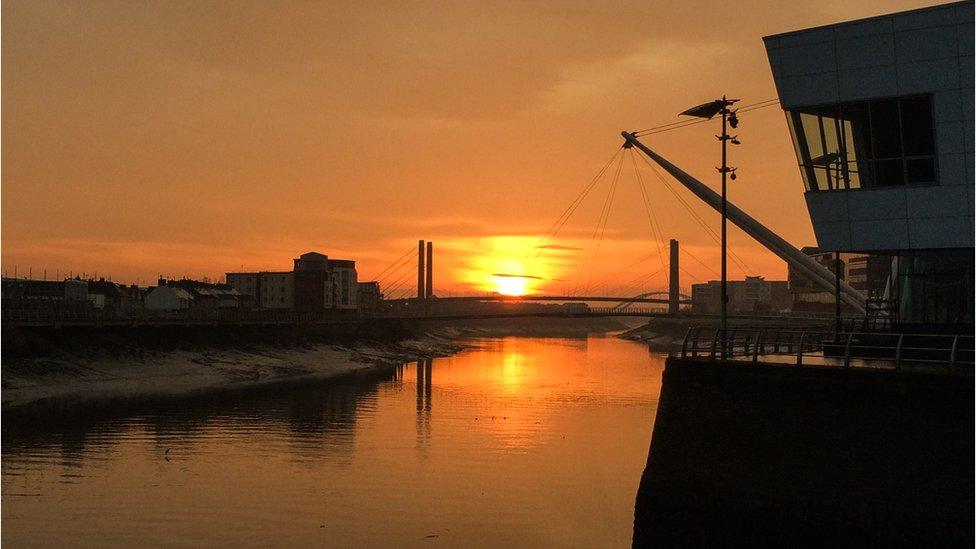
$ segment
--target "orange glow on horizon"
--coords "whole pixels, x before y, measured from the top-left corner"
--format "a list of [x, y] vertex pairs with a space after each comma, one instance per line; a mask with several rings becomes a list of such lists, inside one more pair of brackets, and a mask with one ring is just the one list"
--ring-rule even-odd
[[[443, 293], [490, 292], [526, 295], [567, 291], [602, 280], [656, 249], [630, 157], [608, 168], [583, 201], [573, 202], [621, 144], [620, 131], [671, 124], [685, 108], [728, 93], [748, 103], [777, 97], [762, 36], [946, 2], [942, 0], [836, 3], [827, 11], [817, 4], [768, 2], [708, 20], [681, 2], [638, 2], [551, 11], [531, 3], [514, 3], [501, 17], [497, 5], [449, 2], [421, 12], [394, 3], [325, 9], [317, 4], [211, 2], [183, 4], [157, 3], [144, 10], [121, 10], [104, 3], [75, 3], [61, 10], [44, 1], [10, 0], [4, 7], [4, 69], [2, 260], [6, 275], [53, 279], [78, 272], [145, 286], [160, 276], [220, 280], [228, 270], [289, 270], [293, 258], [309, 250], [356, 261], [361, 280], [370, 280], [420, 239], [436, 242], [435, 287]], [[806, 208], [802, 180], [782, 109], [771, 107], [745, 112], [731, 161], [740, 178], [728, 187], [729, 200], [797, 247], [817, 244]], [[672, 181], [668, 182], [698, 216], [691, 215], [642, 160], [638, 161], [663, 244], [673, 237], [707, 267], [683, 255], [681, 287], [716, 278], [719, 248], [699, 226], [698, 217], [717, 231], [720, 215]], [[706, 184], [718, 188], [714, 121], [646, 137], [645, 143]], [[787, 269], [779, 258], [730, 225], [730, 245], [748, 266], [729, 275], [760, 274], [771, 280], [785, 280]], [[652, 259], [598, 292], [666, 289], [665, 273], [653, 278]], [[599, 252], [586, 262], [603, 206], [610, 212]], [[539, 254], [540, 239], [559, 222], [558, 246]], [[610, 201], [611, 179], [620, 178]], [[559, 221], [571, 204], [574, 214]]]
[[540, 238], [531, 236], [489, 236], [449, 244], [450, 253], [470, 255], [453, 270], [452, 278], [468, 286], [478, 292], [488, 292], [514, 296], [530, 295], [544, 292], [549, 282], [556, 278], [565, 269], [559, 257], [552, 254], [541, 254], [537, 248]]

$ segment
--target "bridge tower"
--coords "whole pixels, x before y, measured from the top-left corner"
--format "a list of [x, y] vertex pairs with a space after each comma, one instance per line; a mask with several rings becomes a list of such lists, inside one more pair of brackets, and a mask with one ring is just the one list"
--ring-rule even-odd
[[670, 239], [670, 256], [669, 265], [670, 271], [669, 282], [670, 280], [669, 288], [668, 311], [669, 315], [676, 315], [679, 311], [679, 295], [680, 291], [679, 282], [679, 242], [674, 239]]
[[426, 268], [425, 291], [425, 298], [429, 299], [433, 297], [433, 243], [428, 240], [426, 251]]
[[419, 240], [418, 247], [418, 257], [417, 266], [418, 270], [417, 285], [417, 299], [421, 300], [425, 299], [425, 240]]

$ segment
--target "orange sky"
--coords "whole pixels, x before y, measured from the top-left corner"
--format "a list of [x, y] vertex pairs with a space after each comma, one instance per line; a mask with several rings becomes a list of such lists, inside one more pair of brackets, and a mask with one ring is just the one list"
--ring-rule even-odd
[[[551, 251], [534, 260], [536, 241], [620, 145], [619, 132], [673, 122], [677, 111], [727, 93], [749, 103], [776, 97], [761, 36], [940, 3], [915, 0], [875, 2], [669, 2], [449, 2], [418, 9], [398, 3], [210, 2], [64, 2], [7, 0], [2, 5], [2, 258], [5, 274], [80, 271], [146, 284], [159, 275], [216, 278], [228, 270], [289, 269], [292, 257], [309, 250], [357, 260], [361, 279], [370, 278], [423, 237], [437, 242], [437, 287], [440, 294], [483, 286], [490, 273], [515, 271], [544, 278], [531, 284], [547, 292], [593, 282], [655, 249], [628, 158], [624, 162], [606, 232], [595, 260], [583, 261], [610, 182], [606, 177], [552, 243], [584, 249]], [[732, 162], [740, 171], [729, 198], [798, 246], [815, 243], [802, 198], [802, 188], [782, 112], [776, 107], [743, 114]], [[717, 184], [718, 146], [710, 123], [648, 137], [645, 143], [709, 184]], [[717, 271], [718, 249], [645, 166], [644, 176], [663, 232]], [[786, 265], [734, 229], [730, 243], [754, 274], [783, 279]], [[682, 286], [715, 275], [685, 258]], [[678, 190], [717, 230], [718, 216], [682, 189]], [[742, 277], [741, 269], [730, 263], [731, 277]], [[664, 285], [661, 276], [643, 285]]]

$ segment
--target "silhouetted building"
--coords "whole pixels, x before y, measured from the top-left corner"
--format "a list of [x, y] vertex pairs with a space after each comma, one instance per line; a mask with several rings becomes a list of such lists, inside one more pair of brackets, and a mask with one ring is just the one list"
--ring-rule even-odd
[[127, 310], [127, 300], [128, 293], [123, 293], [122, 289], [116, 283], [102, 279], [88, 281], [88, 298], [93, 304], [94, 308], [99, 309], [111, 316], [122, 316]]
[[348, 260], [330, 259], [326, 255], [315, 252], [309, 252], [294, 260], [294, 268], [296, 284], [296, 310], [305, 311], [321, 311], [332, 310], [353, 312], [357, 310], [357, 299], [358, 289], [357, 274], [354, 261]]
[[974, 159], [973, 2], [962, 2], [771, 36], [764, 39], [780, 102], [786, 114], [806, 192], [806, 202], [821, 251], [892, 255], [894, 268], [887, 285], [898, 302], [898, 316], [902, 322], [973, 324], [974, 299]]
[[[4, 299], [15, 300], [52, 301], [65, 299], [65, 281], [45, 281], [24, 279], [4, 278], [2, 282], [2, 294]], [[87, 299], [87, 283], [79, 280], [79, 285], [84, 285], [85, 290], [83, 299]]]
[[65, 301], [87, 301], [88, 297], [88, 282], [78, 279], [68, 279], [63, 282], [63, 293]]
[[[813, 282], [792, 265], [788, 267], [788, 285], [792, 303], [792, 310], [796, 312], [808, 312], [833, 313], [836, 309], [835, 293], [826, 290], [821, 286]], [[837, 274], [834, 253], [822, 252], [817, 247], [807, 246], [800, 250], [809, 256], [831, 272]], [[842, 256], [840, 274], [841, 280], [845, 280], [844, 258]]]
[[863, 254], [859, 255], [853, 255], [846, 260], [846, 279], [849, 284], [870, 299], [882, 299], [886, 298], [888, 291], [887, 285], [891, 271], [892, 257], [885, 254]]
[[[743, 280], [729, 280], [727, 286], [727, 291], [729, 299], [728, 310], [731, 313], [745, 314], [750, 313], [777, 312], [789, 309], [790, 303], [787, 281], [766, 281], [763, 277], [755, 276], [748, 276]], [[709, 281], [704, 284], [692, 284], [692, 312], [702, 314], [718, 314], [720, 309], [721, 281]]]
[[281, 271], [262, 271], [260, 272], [246, 272], [226, 273], [227, 284], [243, 296], [238, 300], [245, 305], [252, 302], [255, 307], [267, 309], [293, 309], [295, 305], [295, 280], [293, 272]]
[[176, 286], [160, 285], [149, 291], [144, 300], [144, 307], [146, 310], [169, 311], [181, 311], [190, 309], [193, 305], [194, 298], [188, 290]]
[[[857, 290], [861, 291], [869, 300], [884, 300], [889, 290], [887, 286], [890, 277], [892, 260], [890, 256], [878, 254], [862, 254], [840, 253], [840, 267], [841, 279]], [[789, 290], [792, 297], [794, 311], [812, 311], [830, 313], [835, 311], [835, 294], [814, 283], [795, 268], [790, 267], [788, 276]], [[822, 252], [816, 247], [808, 246], [801, 250], [833, 273], [836, 268], [836, 253]], [[844, 305], [845, 312], [850, 312], [850, 308]]]
[[347, 311], [355, 311], [357, 307], [358, 283], [355, 262], [351, 260], [338, 260], [330, 259], [329, 264], [332, 275], [331, 279], [332, 303], [332, 308]]
[[242, 301], [246, 302], [238, 291], [229, 285], [189, 279], [167, 280], [160, 279], [159, 285], [180, 288], [189, 292], [192, 298], [192, 308], [196, 311], [207, 311], [213, 313], [220, 309], [234, 309], [242, 307]]
[[332, 294], [331, 275], [329, 268], [329, 261], [326, 255], [315, 252], [310, 252], [302, 255], [294, 260], [295, 288], [296, 292], [295, 309], [301, 311], [324, 311], [327, 307], [327, 303], [331, 303]]
[[244, 296], [253, 296], [257, 307], [272, 309], [293, 309], [299, 311], [356, 311], [358, 288], [355, 261], [331, 259], [326, 255], [315, 252], [308, 252], [295, 259], [293, 272], [226, 272], [227, 284]]
[[9, 316], [18, 314], [39, 317], [69, 314], [79, 317], [95, 313], [88, 297], [88, 282], [80, 279], [69, 279], [62, 281], [44, 281], [24, 279], [3, 278], [0, 293], [4, 318], [13, 318]]
[[383, 297], [381, 293], [379, 283], [375, 281], [358, 282], [358, 294], [357, 299], [358, 309], [361, 314], [370, 314], [378, 311]]

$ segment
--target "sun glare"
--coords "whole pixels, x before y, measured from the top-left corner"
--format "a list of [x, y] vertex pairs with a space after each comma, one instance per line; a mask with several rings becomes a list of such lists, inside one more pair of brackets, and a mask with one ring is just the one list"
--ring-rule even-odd
[[491, 278], [496, 285], [498, 294], [513, 296], [522, 296], [526, 294], [527, 290], [527, 285], [528, 279], [515, 276], [495, 276]]
[[484, 237], [451, 243], [451, 249], [463, 250], [469, 254], [463, 261], [464, 266], [458, 269], [455, 279], [470, 284], [472, 288], [479, 292], [490, 292], [511, 296], [519, 296], [535, 294], [546, 291], [546, 287], [559, 278], [562, 270], [560, 253], [540, 254], [537, 246], [540, 238], [533, 236], [513, 236], [508, 235]]

